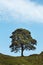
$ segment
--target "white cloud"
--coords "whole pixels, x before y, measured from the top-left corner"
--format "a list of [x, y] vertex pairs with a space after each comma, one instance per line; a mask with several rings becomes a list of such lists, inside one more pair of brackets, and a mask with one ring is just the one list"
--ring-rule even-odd
[[[0, 0], [0, 14], [2, 12], [2, 10], [9, 11], [9, 15], [13, 16], [14, 20], [15, 18], [18, 19], [18, 18], [21, 18], [22, 20], [35, 21], [35, 22], [42, 22], [43, 23], [43, 6], [42, 5], [38, 5], [36, 3], [32, 2], [30, 0], [28, 2], [26, 0]], [[3, 9], [1, 10], [1, 9]]]

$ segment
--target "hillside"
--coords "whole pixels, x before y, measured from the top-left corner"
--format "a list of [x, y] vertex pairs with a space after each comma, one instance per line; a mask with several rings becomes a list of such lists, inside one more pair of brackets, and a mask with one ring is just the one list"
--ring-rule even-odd
[[35, 54], [25, 57], [27, 56], [23, 57], [14, 57], [5, 55], [0, 53], [0, 65], [43, 65], [43, 52], [39, 54]]

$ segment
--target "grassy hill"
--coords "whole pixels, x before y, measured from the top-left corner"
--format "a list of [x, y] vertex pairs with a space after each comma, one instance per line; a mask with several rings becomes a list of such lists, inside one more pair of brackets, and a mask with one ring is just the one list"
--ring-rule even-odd
[[27, 56], [23, 57], [15, 57], [9, 56], [2, 54], [0, 54], [0, 65], [43, 65], [43, 52], [39, 54], [35, 54], [25, 57]]

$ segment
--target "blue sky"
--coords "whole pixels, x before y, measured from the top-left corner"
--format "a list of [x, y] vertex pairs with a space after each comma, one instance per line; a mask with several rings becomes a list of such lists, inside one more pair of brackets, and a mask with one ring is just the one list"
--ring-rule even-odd
[[37, 3], [38, 4], [43, 5], [43, 0], [30, 0]]
[[39, 54], [42, 50], [43, 52], [43, 1], [41, 0], [0, 0], [0, 53], [7, 54], [8, 55], [17, 56], [18, 55], [19, 57], [20, 53], [21, 52], [15, 53], [11, 53], [10, 50], [9, 46], [11, 43], [11, 39], [9, 38], [11, 34], [15, 29], [20, 28], [24, 28], [28, 29], [31, 33], [32, 37], [36, 39], [37, 41], [37, 43], [36, 50], [32, 51], [27, 51], [29, 52], [24, 51], [24, 55], [28, 55], [38, 53]]

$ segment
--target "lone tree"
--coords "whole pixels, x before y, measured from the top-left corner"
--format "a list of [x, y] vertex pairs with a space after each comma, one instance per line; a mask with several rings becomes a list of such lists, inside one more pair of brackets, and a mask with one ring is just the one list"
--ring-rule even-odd
[[11, 52], [19, 52], [17, 51], [21, 50], [21, 56], [23, 56], [23, 51], [26, 50], [35, 50], [36, 49], [35, 45], [37, 44], [37, 41], [31, 37], [31, 32], [25, 29], [19, 28], [21, 29], [16, 29], [13, 33], [12, 31], [12, 35], [9, 37], [12, 39], [10, 47], [11, 48]]

